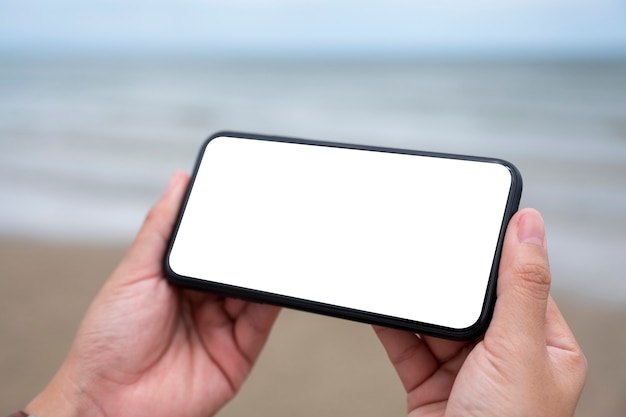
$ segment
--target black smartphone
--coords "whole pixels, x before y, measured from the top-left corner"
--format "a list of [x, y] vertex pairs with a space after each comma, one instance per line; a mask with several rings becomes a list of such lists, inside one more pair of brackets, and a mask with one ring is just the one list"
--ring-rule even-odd
[[166, 276], [175, 284], [251, 300], [452, 339], [477, 338], [488, 326], [494, 304], [497, 273], [505, 227], [518, 207], [522, 188], [521, 175], [511, 163], [496, 159], [221, 131], [208, 139], [201, 148], [189, 188], [178, 217], [164, 261]]

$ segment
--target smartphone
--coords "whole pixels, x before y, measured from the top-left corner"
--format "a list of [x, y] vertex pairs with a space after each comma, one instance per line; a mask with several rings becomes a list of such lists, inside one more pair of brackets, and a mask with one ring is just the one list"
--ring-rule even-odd
[[166, 275], [171, 283], [230, 296], [452, 339], [465, 340], [478, 337], [488, 326], [495, 300], [496, 277], [506, 225], [519, 206], [523, 179], [513, 164], [497, 159], [221, 131], [208, 139], [201, 148], [189, 188], [179, 213], [164, 261]]

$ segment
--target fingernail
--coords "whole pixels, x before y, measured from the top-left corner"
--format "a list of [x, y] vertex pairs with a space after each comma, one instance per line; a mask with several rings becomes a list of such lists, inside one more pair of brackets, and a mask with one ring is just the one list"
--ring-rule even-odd
[[525, 243], [543, 247], [545, 246], [545, 235], [544, 224], [542, 219], [538, 212], [530, 211], [524, 214], [523, 214], [518, 223], [518, 238], [521, 243]]

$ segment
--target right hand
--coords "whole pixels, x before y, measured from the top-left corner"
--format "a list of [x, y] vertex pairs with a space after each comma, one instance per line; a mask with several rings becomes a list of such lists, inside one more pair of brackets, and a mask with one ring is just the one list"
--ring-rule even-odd
[[550, 294], [550, 275], [543, 222], [538, 212], [527, 209], [517, 213], [510, 221], [505, 238], [497, 288], [497, 298], [492, 322], [483, 339], [476, 342], [455, 342], [384, 328], [375, 328], [406, 390], [409, 416], [484, 416], [505, 417], [516, 416], [573, 416], [584, 383], [587, 366], [585, 357]]

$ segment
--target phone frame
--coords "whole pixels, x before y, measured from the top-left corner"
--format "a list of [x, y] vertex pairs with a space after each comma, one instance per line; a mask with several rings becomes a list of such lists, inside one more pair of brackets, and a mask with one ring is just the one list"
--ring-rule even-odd
[[[517, 168], [509, 162], [503, 159], [403, 149], [336, 142], [302, 139], [280, 136], [273, 136], [230, 131], [221, 131], [210, 136], [202, 145], [195, 163], [193, 174], [177, 216], [175, 224], [163, 260], [163, 266], [166, 278], [173, 284], [197, 290], [213, 292], [229, 297], [238, 298], [256, 302], [273, 304], [298, 310], [366, 323], [390, 327], [453, 340], [472, 340], [483, 334], [490, 322], [496, 298], [496, 283], [504, 236], [509, 221], [518, 208], [522, 191], [522, 178]], [[220, 283], [197, 278], [179, 275], [172, 270], [169, 263], [169, 258], [201, 163], [208, 144], [217, 137], [228, 137], [319, 146], [413, 155], [440, 158], [457, 159], [500, 164], [507, 168], [511, 175], [511, 184], [504, 212], [492, 265], [480, 316], [474, 324], [462, 329], [451, 328], [439, 325], [400, 318], [329, 304]]]

